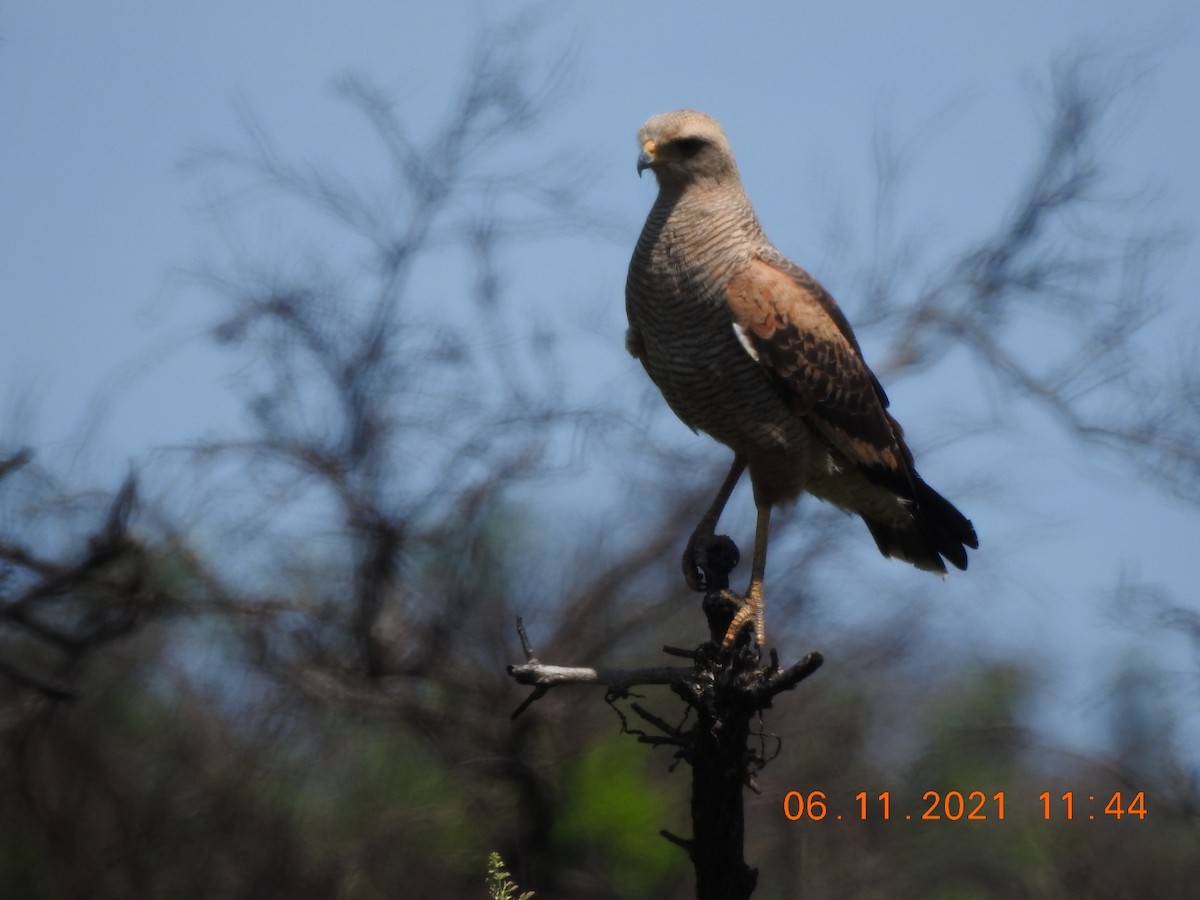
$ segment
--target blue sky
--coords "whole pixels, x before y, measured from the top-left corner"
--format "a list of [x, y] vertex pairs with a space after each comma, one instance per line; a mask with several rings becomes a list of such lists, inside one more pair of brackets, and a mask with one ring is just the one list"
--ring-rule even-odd
[[[635, 129], [649, 114], [681, 106], [703, 109], [723, 121], [768, 235], [827, 284], [854, 319], [854, 270], [870, 257], [873, 136], [880, 128], [918, 150], [896, 213], [899, 230], [926, 233], [932, 245], [986, 232], [1002, 213], [1036, 153], [1050, 63], [1075, 49], [1128, 59], [1127, 71], [1141, 72], [1103, 148], [1113, 187], [1156, 196], [1146, 219], [1180, 228], [1187, 239], [1159, 272], [1171, 307], [1149, 334], [1170, 350], [1200, 325], [1194, 286], [1200, 279], [1196, 230], [1200, 197], [1200, 13], [1192, 2], [804, 3], [620, 2], [561, 4], [538, 46], [576, 48], [574, 92], [544, 132], [543, 146], [586, 149], [553, 161], [557, 175], [586, 164], [592, 202], [610, 212], [616, 231], [553, 256], [525, 250], [512, 263], [517, 292], [559, 328], [578, 359], [579, 401], [641, 391], [643, 376], [622, 352], [624, 269], [654, 187], [634, 177]], [[225, 237], [212, 219], [206, 180], [180, 164], [204, 147], [244, 147], [240, 116], [250, 109], [279, 145], [307, 159], [368, 168], [379, 162], [363, 144], [366, 133], [329, 86], [339, 72], [359, 72], [398, 91], [417, 126], [435, 121], [455, 84], [473, 27], [502, 8], [485, 4], [214, 2], [194, 6], [120, 1], [101, 5], [7, 4], [0, 8], [0, 308], [0, 431], [38, 446], [46, 463], [75, 466], [87, 478], [112, 478], [153, 447], [231, 431], [238, 422], [231, 361], [202, 339], [214, 304], [184, 273], [222, 254]], [[1003, 495], [968, 492], [961, 502], [979, 525], [984, 547], [972, 563], [996, 595], [981, 603], [968, 578], [951, 579], [936, 606], [946, 638], [1051, 657], [1060, 701], [1084, 719], [1113, 654], [1142, 653], [1101, 602], [1123, 572], [1160, 584], [1189, 604], [1200, 594], [1196, 511], [1137, 478], [1125, 463], [1081, 448], [1040, 420], [1010, 439], [922, 458], [922, 472], [945, 493], [976, 483], [979, 467], [1006, 472]], [[910, 434], [944, 435], [943, 389], [961, 409], [971, 394], [924, 379], [888, 391]], [[1185, 673], [1191, 662], [1182, 641], [1167, 639], [1144, 656]], [[917, 577], [874, 559], [866, 578]], [[271, 221], [248, 221], [253, 241], [271, 233]], [[664, 417], [655, 434], [678, 427]]]

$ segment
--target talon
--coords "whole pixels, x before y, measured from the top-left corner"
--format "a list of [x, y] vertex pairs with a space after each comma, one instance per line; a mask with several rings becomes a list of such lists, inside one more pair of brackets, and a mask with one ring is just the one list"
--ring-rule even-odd
[[682, 565], [685, 581], [693, 591], [706, 592], [713, 589], [722, 589], [728, 586], [728, 575], [740, 560], [740, 554], [735, 544], [728, 536], [696, 531], [690, 538], [683, 554]]
[[685, 581], [691, 590], [702, 593], [706, 591], [706, 581], [704, 563], [707, 555], [701, 545], [702, 541], [707, 542], [712, 536], [697, 532], [692, 534], [685, 548], [682, 559], [682, 568]]

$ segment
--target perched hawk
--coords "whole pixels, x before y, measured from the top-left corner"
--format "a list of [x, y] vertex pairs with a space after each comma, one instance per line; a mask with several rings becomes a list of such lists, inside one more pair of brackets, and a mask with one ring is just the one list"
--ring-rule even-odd
[[965, 570], [968, 548], [979, 546], [972, 523], [918, 476], [900, 426], [889, 413], [887, 395], [864, 360], [848, 321], [831, 297], [809, 274], [786, 258], [769, 242], [743, 189], [729, 143], [718, 122], [700, 112], [681, 110], [652, 117], [639, 131], [638, 173], [651, 168], [660, 188], [632, 257], [626, 286], [627, 344], [678, 417], [693, 430], [702, 430], [734, 450], [734, 463], [714, 502], [691, 537], [682, 563], [689, 586], [702, 589], [696, 565], [743, 470], [748, 467], [758, 514], [749, 590], [723, 641], [729, 647], [744, 623], [752, 622], [759, 645], [764, 644], [763, 582], [771, 507], [805, 491], [862, 517], [884, 556], [901, 558], [920, 568], [944, 574], [946, 561]]

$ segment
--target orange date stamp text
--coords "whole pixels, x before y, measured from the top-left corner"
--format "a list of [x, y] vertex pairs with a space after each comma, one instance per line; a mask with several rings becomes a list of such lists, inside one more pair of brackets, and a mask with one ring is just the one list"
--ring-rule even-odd
[[979, 790], [924, 791], [919, 802], [899, 808], [889, 790], [877, 794], [860, 791], [852, 797], [836, 798], [820, 790], [807, 791], [789, 790], [782, 797], [782, 812], [787, 821], [961, 821], [970, 822], [1003, 821], [1016, 810], [1022, 818], [1048, 821], [1144, 820], [1147, 815], [1145, 792], [1082, 793], [1069, 790], [1062, 793], [1045, 791], [1034, 797], [1021, 797], [1019, 803], [1011, 802], [1004, 791], [990, 792]]

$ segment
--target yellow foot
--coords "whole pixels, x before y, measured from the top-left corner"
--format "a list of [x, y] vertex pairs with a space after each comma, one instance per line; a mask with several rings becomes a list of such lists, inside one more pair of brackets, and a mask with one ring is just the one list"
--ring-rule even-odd
[[755, 638], [760, 648], [765, 646], [764, 604], [760, 586], [752, 585], [745, 598], [743, 606], [738, 610], [731, 622], [722, 641], [722, 647], [727, 648], [732, 646], [739, 632], [747, 622], [753, 622]]

